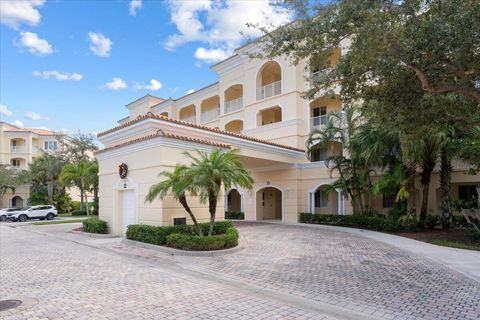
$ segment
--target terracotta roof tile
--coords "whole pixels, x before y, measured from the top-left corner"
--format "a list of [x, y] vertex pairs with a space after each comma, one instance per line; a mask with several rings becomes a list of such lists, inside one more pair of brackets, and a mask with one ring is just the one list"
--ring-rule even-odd
[[94, 153], [97, 154], [116, 149], [129, 145], [135, 144], [144, 141], [152, 139], [159, 137], [165, 137], [180, 140], [197, 143], [209, 145], [222, 148], [230, 149], [232, 145], [207, 140], [183, 136], [166, 132], [162, 130], [156, 130], [158, 131], [143, 136], [135, 139], [130, 140], [119, 144], [98, 151]]
[[100, 137], [105, 135], [116, 131], [129, 126], [140, 121], [147, 119], [156, 119], [171, 122], [182, 125], [200, 129], [209, 131], [221, 134], [235, 137], [247, 140], [270, 145], [278, 147], [292, 150], [300, 152], [305, 152], [305, 150], [281, 144], [258, 138], [251, 136], [240, 134], [234, 133], [216, 128], [212, 128], [206, 126], [180, 120], [174, 118], [170, 118], [162, 115], [157, 115], [150, 112], [145, 115], [141, 115], [134, 119], [126, 122], [120, 125], [105, 131], [98, 133], [97, 136]]

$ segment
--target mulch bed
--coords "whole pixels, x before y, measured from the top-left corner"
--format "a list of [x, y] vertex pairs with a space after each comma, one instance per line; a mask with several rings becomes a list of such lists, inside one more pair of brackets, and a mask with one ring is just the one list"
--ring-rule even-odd
[[410, 233], [404, 232], [395, 234], [398, 235], [417, 240], [422, 241], [428, 242], [430, 240], [444, 240], [462, 242], [469, 242], [465, 234], [465, 231], [456, 229], [448, 230], [439, 230], [433, 229], [435, 230], [429, 230], [417, 232]]

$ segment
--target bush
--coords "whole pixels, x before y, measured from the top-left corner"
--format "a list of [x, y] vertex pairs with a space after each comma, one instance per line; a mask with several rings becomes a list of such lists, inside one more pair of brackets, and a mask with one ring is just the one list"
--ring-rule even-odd
[[402, 216], [406, 214], [406, 209], [402, 207], [400, 208], [394, 207], [388, 211], [387, 215], [389, 219], [397, 220]]
[[418, 220], [416, 216], [412, 215], [403, 215], [405, 216], [401, 216], [398, 220], [398, 224], [399, 223], [403, 231], [409, 232], [413, 232], [418, 230]]
[[81, 229], [85, 232], [102, 234], [106, 234], [108, 230], [107, 223], [106, 221], [98, 219], [99, 218], [90, 218], [83, 221], [83, 229]]
[[244, 220], [244, 213], [242, 212], [225, 212], [225, 219], [242, 220]]
[[471, 227], [466, 230], [466, 236], [469, 241], [474, 242], [480, 242], [480, 232], [478, 232], [475, 228]]
[[425, 223], [425, 227], [428, 229], [434, 229], [440, 222], [440, 218], [441, 217], [437, 216], [431, 214], [429, 214], [426, 216]]
[[87, 214], [85, 210], [75, 210], [71, 212], [71, 215], [74, 216], [83, 216]]
[[[194, 225], [161, 226], [154, 226], [139, 224], [134, 225], [129, 225], [127, 229], [126, 238], [132, 240], [153, 244], [158, 245], [163, 245], [167, 244], [167, 237], [172, 234], [177, 234], [189, 236], [198, 236]], [[232, 222], [228, 221], [219, 221], [215, 223], [212, 235], [225, 235], [230, 228], [234, 228]], [[207, 234], [209, 229], [209, 223], [201, 223], [200, 226], [202, 230], [203, 234]], [[182, 241], [180, 238], [178, 241]]]
[[166, 240], [169, 247], [171, 247], [183, 250], [198, 251], [203, 251], [218, 250], [230, 248], [236, 246], [238, 243], [238, 231], [234, 227], [230, 227], [225, 234], [209, 236], [187, 235], [188, 234], [174, 233], [168, 235]]

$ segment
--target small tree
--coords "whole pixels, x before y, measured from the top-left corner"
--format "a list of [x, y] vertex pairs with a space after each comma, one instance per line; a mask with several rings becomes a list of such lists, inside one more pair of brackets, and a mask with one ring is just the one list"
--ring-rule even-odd
[[201, 151], [197, 151], [198, 156], [194, 156], [187, 152], [185, 153], [192, 161], [192, 165], [187, 170], [187, 175], [191, 178], [194, 194], [198, 194], [202, 203], [208, 202], [209, 206], [210, 220], [210, 225], [208, 235], [212, 235], [216, 214], [217, 202], [223, 183], [224, 189], [229, 189], [233, 186], [251, 190], [253, 187], [254, 180], [241, 162], [238, 149], [227, 151], [217, 148], [209, 154]]
[[47, 187], [47, 198], [49, 204], [53, 204], [53, 195], [56, 187], [58, 187], [58, 178], [63, 167], [66, 163], [60, 157], [53, 155], [45, 154], [40, 157], [36, 159], [30, 164], [29, 171], [30, 178], [33, 183], [37, 186], [44, 185]]
[[151, 186], [145, 200], [147, 202], [153, 202], [155, 198], [159, 197], [161, 200], [165, 197], [169, 191], [171, 191], [174, 199], [179, 201], [180, 203], [187, 212], [191, 218], [199, 236], [203, 235], [202, 231], [198, 223], [196, 218], [188, 204], [186, 196], [186, 192], [192, 191], [191, 184], [192, 181], [191, 176], [187, 175], [187, 167], [183, 165], [177, 165], [173, 171], [174, 172], [164, 171], [159, 174], [159, 177], [165, 177], [166, 179], [158, 183]]
[[9, 167], [0, 163], [0, 207], [3, 200], [5, 193], [10, 190], [14, 194], [16, 187], [27, 182], [27, 177], [26, 179], [25, 171], [18, 172], [9, 168]]
[[[96, 167], [95, 163], [90, 161], [81, 161], [83, 162], [74, 163], [65, 165], [62, 170], [60, 176], [60, 181], [64, 186], [71, 185], [76, 185], [84, 195], [86, 190], [90, 190], [93, 182], [92, 176], [97, 174]], [[86, 211], [88, 217], [89, 213], [89, 208], [87, 200]]]

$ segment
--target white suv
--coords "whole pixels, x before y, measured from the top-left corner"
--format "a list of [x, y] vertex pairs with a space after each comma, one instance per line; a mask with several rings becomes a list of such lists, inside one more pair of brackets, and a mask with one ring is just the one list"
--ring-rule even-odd
[[0, 209], [0, 221], [7, 221], [8, 219], [9, 214], [11, 215], [12, 213], [17, 212], [23, 210], [22, 208], [3, 208], [5, 209]]
[[40, 206], [35, 206], [24, 208], [23, 210], [8, 214], [8, 218], [12, 221], [17, 221], [24, 222], [28, 220], [28, 219], [53, 220], [58, 213], [55, 207], [51, 205], [38, 205]]

